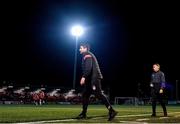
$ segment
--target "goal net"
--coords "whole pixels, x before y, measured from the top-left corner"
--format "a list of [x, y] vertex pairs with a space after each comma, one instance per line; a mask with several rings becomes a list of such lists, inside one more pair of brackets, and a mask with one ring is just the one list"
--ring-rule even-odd
[[115, 97], [114, 104], [117, 105], [137, 105], [138, 103], [138, 99], [135, 97]]

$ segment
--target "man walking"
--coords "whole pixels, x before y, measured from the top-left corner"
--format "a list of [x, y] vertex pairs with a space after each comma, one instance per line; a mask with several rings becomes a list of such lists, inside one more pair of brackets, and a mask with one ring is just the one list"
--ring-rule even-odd
[[164, 100], [163, 100], [165, 85], [165, 77], [163, 72], [161, 71], [160, 70], [160, 65], [157, 63], [156, 62], [153, 66], [153, 71], [154, 71], [151, 76], [151, 81], [150, 85], [151, 89], [152, 103], [152, 117], [155, 117], [156, 115], [156, 106], [157, 100], [158, 100], [162, 107], [163, 108], [164, 116], [167, 116], [167, 112]]
[[112, 107], [107, 98], [103, 93], [101, 87], [101, 81], [103, 78], [103, 77], [100, 70], [98, 62], [94, 54], [89, 51], [90, 49], [88, 44], [81, 44], [79, 50], [83, 57], [82, 60], [82, 77], [80, 81], [80, 85], [84, 87], [84, 90], [82, 96], [82, 102], [83, 106], [82, 107], [82, 111], [77, 118], [80, 119], [86, 118], [86, 115], [89, 102], [89, 98], [92, 92], [93, 93], [94, 93], [96, 97], [100, 99], [105, 105], [106, 107], [109, 111], [109, 118], [108, 120], [110, 121], [116, 116], [118, 112], [115, 111]]

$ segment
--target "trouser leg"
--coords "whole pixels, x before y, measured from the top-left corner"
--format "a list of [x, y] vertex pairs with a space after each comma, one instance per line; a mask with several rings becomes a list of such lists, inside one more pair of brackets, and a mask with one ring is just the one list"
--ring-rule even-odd
[[155, 89], [152, 89], [151, 92], [152, 100], [151, 98], [152, 102], [152, 114], [155, 115], [156, 115], [156, 107], [157, 99], [157, 95]]
[[163, 95], [161, 93], [159, 96], [159, 101], [163, 109], [164, 115], [167, 116], [167, 113], [165, 101], [163, 99]]
[[[91, 92], [89, 89], [85, 88], [83, 93], [82, 96], [82, 113], [85, 114], [87, 113], [88, 103], [89, 105], [89, 99]], [[90, 86], [89, 88], [91, 88]]]
[[96, 79], [98, 80], [94, 80], [92, 87], [93, 91], [97, 98], [101, 100], [102, 102], [106, 107], [109, 111], [112, 111], [113, 109], [109, 101], [106, 96], [102, 91], [101, 86], [101, 79]]
[[156, 99], [152, 99], [152, 114], [156, 115], [156, 104], [157, 100]]

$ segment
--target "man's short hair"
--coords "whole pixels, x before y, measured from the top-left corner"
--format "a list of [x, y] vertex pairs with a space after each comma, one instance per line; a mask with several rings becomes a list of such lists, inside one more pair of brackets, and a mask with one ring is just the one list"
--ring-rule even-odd
[[90, 49], [90, 45], [87, 43], [81, 43], [80, 46], [84, 47], [82, 48], [87, 48], [88, 52]]

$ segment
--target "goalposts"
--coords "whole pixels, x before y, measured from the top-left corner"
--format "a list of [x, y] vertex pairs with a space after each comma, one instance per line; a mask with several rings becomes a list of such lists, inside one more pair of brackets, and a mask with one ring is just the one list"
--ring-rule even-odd
[[136, 97], [115, 97], [114, 104], [117, 105], [138, 105], [138, 98]]

